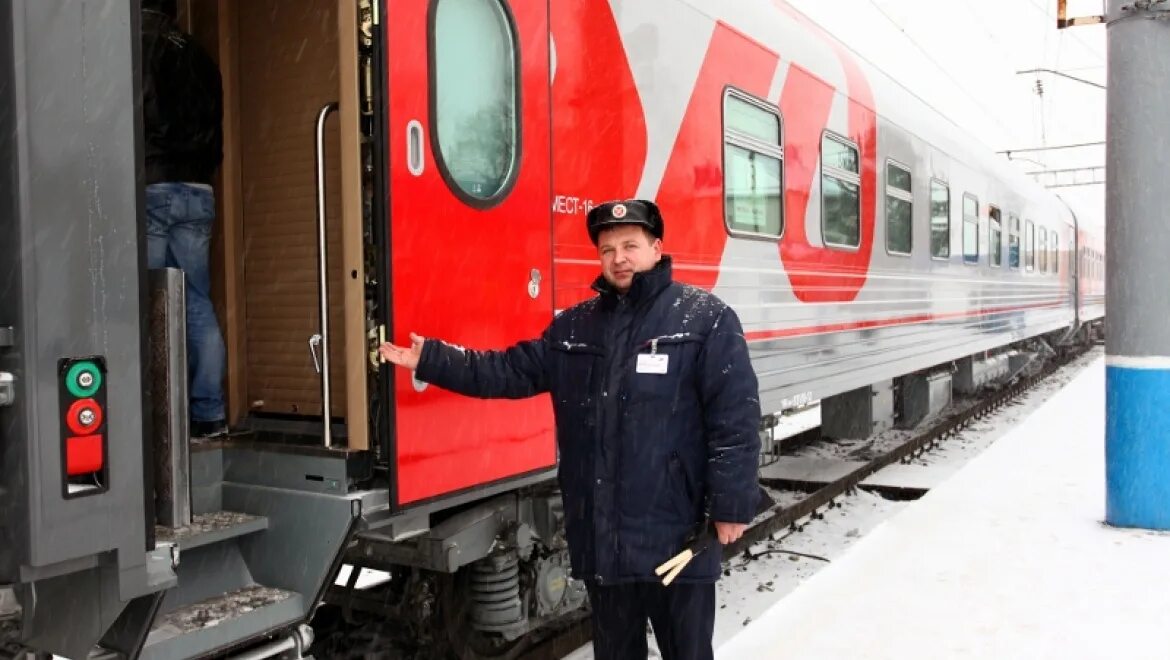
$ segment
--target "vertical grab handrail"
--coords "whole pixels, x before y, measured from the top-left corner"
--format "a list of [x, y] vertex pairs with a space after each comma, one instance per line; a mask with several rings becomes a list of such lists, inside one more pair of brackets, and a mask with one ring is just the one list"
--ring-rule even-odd
[[316, 122], [316, 195], [317, 207], [320, 337], [321, 357], [319, 368], [321, 375], [321, 384], [323, 411], [323, 445], [328, 448], [332, 445], [331, 424], [331, 392], [330, 347], [328, 319], [329, 307], [326, 214], [325, 129], [327, 117], [339, 107], [335, 101], [325, 105], [319, 112]]

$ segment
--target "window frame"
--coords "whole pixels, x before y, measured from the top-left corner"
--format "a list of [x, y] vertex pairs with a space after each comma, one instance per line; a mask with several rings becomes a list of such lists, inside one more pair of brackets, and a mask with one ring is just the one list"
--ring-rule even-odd
[[[968, 192], [964, 192], [963, 196], [964, 202], [962, 211], [964, 227], [963, 228], [963, 250], [962, 255], [964, 264], [977, 267], [980, 263], [980, 258], [981, 254], [980, 250], [979, 231], [979, 220], [980, 202], [977, 196]], [[966, 200], [971, 198], [975, 203], [975, 215], [973, 216], [975, 227], [974, 235], [975, 237], [975, 253], [974, 260], [969, 260], [967, 253], [967, 240], [966, 225], [969, 221], [966, 212]]]
[[1050, 253], [1049, 258], [1050, 268], [1050, 272], [1054, 274], [1059, 274], [1059, 235], [1055, 230], [1049, 231], [1049, 249]]
[[1037, 271], [1043, 273], [1048, 273], [1048, 233], [1046, 227], [1040, 226], [1038, 229], [1038, 236], [1037, 238], [1038, 248]]
[[[825, 248], [849, 252], [859, 252], [862, 244], [864, 243], [861, 200], [863, 193], [861, 178], [862, 160], [862, 152], [860, 146], [853, 141], [832, 131], [823, 130], [818, 145], [820, 186], [820, 225], [822, 242]], [[826, 175], [851, 183], [855, 183], [858, 188], [858, 205], [857, 209], [858, 239], [857, 245], [849, 245], [830, 242], [826, 237], [825, 224], [826, 217], [825, 210], [825, 197], [823, 181]], [[834, 167], [826, 167], [823, 159], [824, 151], [823, 147], [825, 139], [830, 139], [837, 142], [841, 145], [853, 149], [857, 154], [859, 172], [851, 172]]]
[[[1004, 268], [1003, 251], [1003, 243], [1002, 210], [997, 206], [993, 204], [989, 204], [988, 209], [988, 215], [989, 219], [988, 230], [989, 266], [996, 268]], [[998, 234], [996, 240], [992, 240], [992, 231]], [[998, 255], [996, 250], [998, 247]]]
[[500, 187], [491, 197], [485, 198], [476, 197], [465, 191], [452, 174], [443, 155], [442, 144], [439, 134], [438, 107], [437, 24], [439, 6], [445, 0], [431, 0], [428, 4], [427, 31], [427, 59], [428, 111], [430, 118], [427, 131], [436, 167], [442, 179], [455, 197], [468, 206], [481, 211], [491, 209], [503, 203], [510, 195], [518, 181], [524, 154], [523, 128], [523, 75], [521, 43], [518, 26], [509, 3], [504, 0], [483, 0], [489, 2], [494, 2], [502, 13], [512, 46], [513, 114], [513, 129], [515, 138], [513, 158], [506, 176]]
[[[914, 224], [913, 210], [914, 206], [913, 191], [913, 173], [910, 167], [892, 158], [887, 158], [884, 171], [884, 198], [888, 203], [884, 205], [885, 227], [886, 238], [885, 243], [887, 255], [908, 258], [912, 256], [914, 247], [913, 228]], [[910, 206], [910, 216], [908, 225], [910, 236], [910, 246], [908, 251], [904, 252], [891, 249], [890, 244], [890, 221], [888, 201], [889, 196], [907, 202]], [[910, 190], [906, 191], [899, 188], [891, 188], [889, 178], [889, 170], [891, 166], [905, 173], [910, 178]]]
[[[729, 236], [773, 242], [778, 242], [785, 236], [787, 225], [786, 196], [785, 125], [783, 114], [779, 107], [730, 85], [725, 87], [721, 99], [720, 115], [722, 130], [721, 148], [720, 152], [722, 199], [722, 212], [725, 229]], [[727, 211], [727, 174], [726, 147], [728, 143], [739, 148], [760, 153], [769, 157], [778, 158], [780, 165], [780, 224], [779, 233], [773, 234], [747, 231], [732, 228]], [[777, 118], [779, 125], [779, 145], [770, 145], [751, 136], [735, 131], [729, 131], [727, 124], [727, 109], [728, 99], [732, 97], [771, 113]], [[773, 149], [777, 153], [769, 153]]]
[[1025, 272], [1035, 272], [1035, 225], [1033, 221], [1025, 219], [1024, 256], [1024, 262]]
[[[1019, 215], [1014, 213], [1009, 212], [1009, 225], [1007, 246], [1008, 250], [1007, 268], [1010, 270], [1021, 270], [1023, 263], [1021, 227], [1021, 220]], [[1011, 265], [1011, 250], [1012, 238], [1016, 239], [1016, 265]]]
[[[952, 234], [951, 201], [952, 199], [950, 187], [948, 182], [938, 178], [931, 177], [931, 201], [930, 226], [931, 234], [930, 249], [931, 259], [937, 261], [949, 262], [952, 255], [951, 244]], [[936, 184], [946, 192], [947, 198], [946, 223], [946, 246], [947, 254], [944, 256], [937, 256], [934, 251], [934, 245], [933, 241], [934, 231], [934, 225], [933, 221], [935, 217], [933, 212], [934, 194]]]

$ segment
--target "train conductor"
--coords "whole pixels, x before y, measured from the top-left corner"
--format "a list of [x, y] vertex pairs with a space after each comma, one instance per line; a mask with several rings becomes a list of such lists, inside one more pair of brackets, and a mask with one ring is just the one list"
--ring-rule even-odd
[[673, 281], [671, 258], [663, 253], [664, 221], [655, 203], [631, 199], [604, 203], [587, 213], [586, 228], [598, 251], [601, 273], [592, 286], [597, 295], [557, 315], [541, 337], [498, 351], [465, 351], [443, 342], [412, 335], [409, 348], [384, 343], [379, 350], [384, 360], [415, 371], [418, 379], [468, 396], [520, 398], [551, 392], [560, 457], [559, 472], [573, 576], [586, 582], [591, 604], [595, 657], [619, 660], [647, 657], [646, 622], [649, 618], [664, 659], [711, 659], [716, 581], [720, 574], [720, 552], [702, 552], [666, 587], [654, 569], [682, 549], [697, 528], [714, 530], [723, 545], [739, 539], [756, 511], [760, 408], [757, 382], [736, 312], [708, 291]]

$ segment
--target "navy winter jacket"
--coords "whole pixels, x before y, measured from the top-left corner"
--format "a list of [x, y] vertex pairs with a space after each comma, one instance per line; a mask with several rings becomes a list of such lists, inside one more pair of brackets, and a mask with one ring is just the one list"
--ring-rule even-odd
[[[432, 339], [425, 343], [416, 373], [419, 379], [468, 396], [522, 398], [550, 391], [554, 409], [559, 450], [559, 471], [573, 576], [603, 584], [658, 580], [653, 569], [680, 551], [687, 536], [709, 515], [712, 521], [750, 523], [758, 500], [759, 404], [757, 379], [751, 367], [741, 325], [734, 311], [710, 292], [672, 281], [670, 259], [666, 256], [653, 270], [637, 274], [627, 294], [621, 297], [600, 277], [593, 287], [601, 294], [561, 313], [541, 337], [501, 351], [465, 351]], [[694, 560], [676, 581], [696, 583], [716, 581], [720, 571], [720, 553], [711, 549]], [[664, 358], [640, 358], [655, 352], [666, 359], [666, 373], [645, 373], [648, 362]]]

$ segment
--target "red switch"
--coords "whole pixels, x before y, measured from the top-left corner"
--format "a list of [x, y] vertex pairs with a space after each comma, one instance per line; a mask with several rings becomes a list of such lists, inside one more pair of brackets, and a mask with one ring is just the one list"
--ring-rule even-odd
[[101, 471], [103, 466], [103, 437], [99, 435], [92, 435], [88, 436], [72, 436], [67, 439], [66, 448], [66, 463], [67, 473], [69, 477], [95, 473]]

